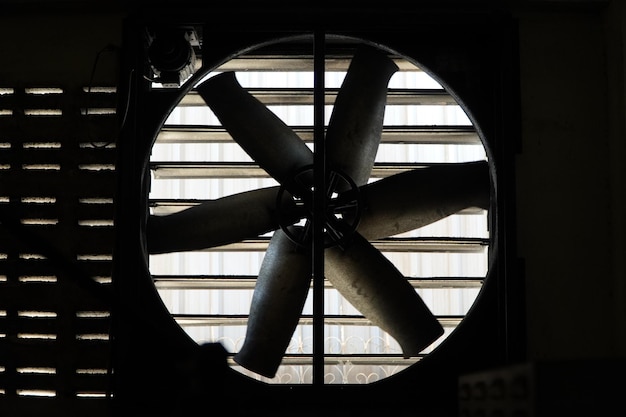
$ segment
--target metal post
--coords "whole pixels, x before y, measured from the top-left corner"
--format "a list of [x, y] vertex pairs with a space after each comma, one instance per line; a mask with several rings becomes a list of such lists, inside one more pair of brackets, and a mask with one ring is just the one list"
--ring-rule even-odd
[[324, 383], [324, 222], [324, 216], [326, 201], [326, 183], [325, 128], [325, 35], [323, 30], [317, 29], [314, 35], [314, 178], [313, 209], [313, 243], [312, 247], [313, 297], [313, 385], [320, 385]]

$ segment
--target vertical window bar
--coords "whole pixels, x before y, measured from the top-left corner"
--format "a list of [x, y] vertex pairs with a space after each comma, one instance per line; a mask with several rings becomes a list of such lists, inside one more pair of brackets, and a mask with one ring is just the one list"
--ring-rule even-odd
[[325, 116], [324, 112], [325, 100], [325, 36], [323, 30], [316, 30], [314, 36], [314, 158], [313, 229], [312, 264], [313, 278], [313, 373], [312, 381], [314, 385], [322, 385], [324, 381], [324, 220], [326, 187], [325, 182]]

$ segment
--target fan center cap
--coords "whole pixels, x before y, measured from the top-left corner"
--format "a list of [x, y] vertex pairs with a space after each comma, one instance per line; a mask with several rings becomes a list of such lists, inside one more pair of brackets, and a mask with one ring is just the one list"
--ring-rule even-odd
[[[355, 233], [359, 223], [363, 206], [359, 188], [351, 178], [346, 174], [337, 170], [329, 170], [325, 180], [325, 193], [316, 194], [315, 187], [312, 186], [313, 170], [312, 166], [307, 166], [299, 171], [293, 178], [291, 183], [281, 185], [277, 197], [277, 206], [278, 220], [280, 227], [293, 242], [300, 246], [310, 247], [313, 243], [313, 227], [315, 220], [323, 222], [324, 237], [323, 241], [326, 248], [334, 246], [344, 247]], [[322, 210], [314, 205], [315, 198], [323, 198], [324, 204]]]

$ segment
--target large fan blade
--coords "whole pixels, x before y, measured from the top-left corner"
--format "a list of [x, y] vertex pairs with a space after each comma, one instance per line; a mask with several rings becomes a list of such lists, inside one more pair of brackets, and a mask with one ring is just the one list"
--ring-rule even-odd
[[[384, 238], [422, 227], [469, 207], [488, 208], [490, 200], [490, 186], [488, 161], [474, 161], [465, 163], [436, 166], [413, 170], [387, 177], [375, 182], [360, 187], [365, 207], [357, 231], [368, 239]], [[150, 216], [147, 230], [149, 253], [162, 253], [207, 248], [235, 242], [260, 235], [277, 228], [276, 215], [276, 198], [279, 187], [269, 187], [265, 189], [254, 190], [209, 201], [180, 212], [164, 216]], [[285, 194], [281, 215], [289, 212], [288, 206], [294, 203]], [[302, 216], [293, 207], [294, 221]]]
[[336, 289], [358, 310], [373, 323], [391, 335], [399, 343], [406, 358], [416, 355], [442, 335], [443, 328], [408, 281], [382, 253], [357, 233], [347, 250], [336, 247], [325, 250], [326, 276]]
[[328, 249], [325, 254], [327, 278], [344, 297], [367, 318], [387, 332], [398, 341], [406, 357], [414, 356], [441, 336], [443, 329], [410, 284], [387, 258], [370, 244], [367, 239], [387, 237], [424, 226], [468, 207], [488, 208], [490, 193], [489, 169], [486, 160], [467, 163], [437, 166], [414, 170], [388, 177], [360, 188], [365, 206], [356, 234], [345, 250], [338, 248]]
[[[269, 187], [235, 194], [206, 202], [201, 204], [173, 214], [162, 216], [150, 216], [148, 220], [147, 231], [148, 252], [152, 254], [202, 249], [236, 242], [249, 238], [253, 238], [270, 231], [278, 227], [275, 211], [279, 187]], [[295, 207], [288, 194], [284, 194], [282, 206], [282, 215], [287, 216]]]
[[302, 192], [303, 188], [295, 189], [292, 183], [295, 174], [303, 168], [313, 164], [313, 153], [299, 136], [277, 116], [255, 97], [241, 87], [235, 76], [235, 72], [225, 72], [210, 78], [197, 87], [198, 92], [232, 137], [248, 154], [255, 161], [271, 176], [291, 192], [297, 191]]
[[367, 183], [374, 163], [381, 137], [387, 94], [387, 86], [392, 75], [398, 70], [398, 66], [379, 49], [368, 46], [360, 46], [356, 51], [337, 96], [329, 122], [326, 136], [328, 164], [330, 168], [338, 170], [348, 175], [359, 186]]
[[[310, 252], [304, 251], [293, 243], [282, 230], [276, 230], [267, 249], [254, 291], [245, 340], [241, 349], [234, 357], [235, 361], [245, 368], [268, 377], [274, 376], [297, 324], [310, 286], [311, 272]], [[306, 144], [279, 118], [257, 99], [241, 87], [231, 71], [208, 79], [196, 89], [236, 142], [270, 175], [291, 193], [306, 197], [312, 185], [312, 171], [301, 171], [313, 165], [313, 154]]]
[[273, 235], [263, 261], [254, 291], [244, 344], [234, 358], [236, 362], [245, 368], [267, 377], [274, 377], [297, 325], [310, 287], [312, 273], [311, 266], [310, 251], [304, 250], [292, 242], [280, 228]]
[[489, 174], [488, 161], [474, 161], [471, 162], [437, 166], [421, 169], [416, 169], [384, 178], [360, 188], [364, 207], [357, 230], [367, 239], [374, 239], [387, 237], [422, 227], [469, 207], [478, 207], [487, 209], [489, 205], [491, 184]]
[[[346, 247], [333, 247], [325, 251], [325, 275], [337, 290], [358, 310], [375, 325], [386, 331], [399, 342], [405, 357], [415, 356], [443, 333], [443, 328], [408, 282], [390, 261], [386, 258], [365, 239], [357, 233]], [[382, 51], [369, 47], [362, 47], [357, 50], [349, 68], [336, 101], [327, 132], [327, 142], [330, 167], [348, 175], [358, 187], [368, 182], [378, 149], [382, 131], [388, 82], [398, 67]]]

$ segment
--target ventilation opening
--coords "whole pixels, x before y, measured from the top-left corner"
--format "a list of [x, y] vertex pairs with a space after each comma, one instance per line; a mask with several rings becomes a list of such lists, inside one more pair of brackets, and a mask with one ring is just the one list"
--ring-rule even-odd
[[[342, 295], [329, 280], [323, 280], [322, 285], [311, 283], [298, 324], [274, 377], [263, 376], [239, 365], [233, 358], [244, 342], [255, 288], [274, 230], [226, 244], [150, 255], [149, 265], [155, 286], [173, 318], [197, 343], [220, 342], [229, 353], [229, 363], [236, 370], [255, 379], [273, 384], [312, 384], [316, 366], [323, 366], [324, 384], [365, 384], [382, 380], [412, 366], [436, 350], [461, 323], [476, 303], [489, 268], [490, 237], [487, 208], [470, 205], [455, 213], [425, 226], [369, 240], [373, 247], [395, 266], [443, 327], [445, 333], [418, 353], [407, 357], [396, 339], [376, 325]], [[197, 90], [204, 81], [219, 74], [234, 71], [237, 82], [283, 121], [314, 153], [318, 151], [315, 97], [319, 87], [312, 44], [297, 39], [260, 47], [240, 55], [212, 70], [186, 94], [169, 114], [154, 143], [150, 161], [152, 179], [149, 200], [151, 215], [161, 218], [226, 197], [281, 185], [235, 140]], [[381, 49], [398, 67], [388, 81], [383, 126], [369, 184], [410, 171], [452, 167], [475, 161], [487, 161], [486, 151], [468, 113], [437, 80], [417, 63], [389, 50]], [[337, 98], [359, 40], [332, 37], [327, 44], [324, 65], [324, 127], [328, 128]], [[399, 194], [420, 195], [423, 185], [416, 183], [401, 187]], [[322, 320], [323, 348], [315, 348], [315, 325]], [[223, 222], [234, 225], [249, 220], [229, 218], [207, 218], [206, 222]], [[323, 291], [323, 303], [317, 304], [315, 291]]]
[[[54, 415], [54, 408], [80, 397], [109, 397], [112, 378], [109, 299], [99, 295], [108, 294], [111, 284], [112, 249], [115, 240], [112, 226], [114, 212], [115, 168], [96, 172], [82, 169], [81, 166], [102, 165], [112, 167], [116, 160], [115, 148], [118, 120], [114, 113], [95, 112], [99, 107], [114, 108], [117, 103], [116, 87], [84, 87], [74, 84], [54, 85], [20, 85], [0, 87], [0, 171], [3, 177], [0, 198], [0, 316], [3, 353], [0, 357], [0, 395], [16, 416], [43, 410]], [[92, 277], [102, 286], [89, 286]], [[95, 109], [93, 113], [85, 114], [83, 108]], [[86, 407], [99, 404], [82, 401]], [[108, 146], [93, 146], [106, 142]]]

